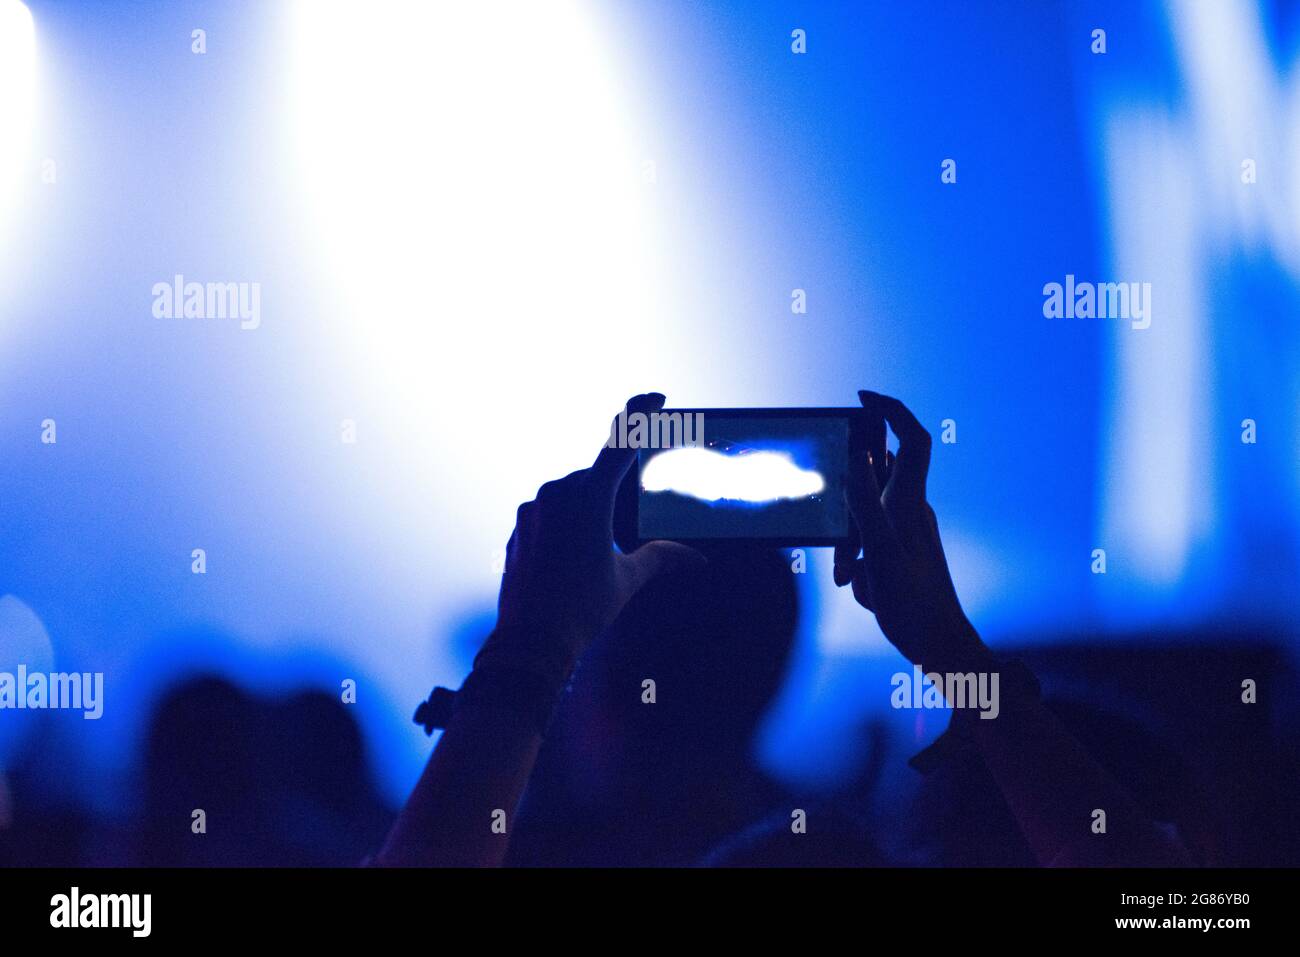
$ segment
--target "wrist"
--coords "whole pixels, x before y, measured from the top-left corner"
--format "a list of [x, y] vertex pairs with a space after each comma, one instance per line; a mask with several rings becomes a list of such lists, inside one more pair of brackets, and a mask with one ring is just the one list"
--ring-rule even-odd
[[954, 673], [987, 670], [996, 665], [995, 657], [964, 614], [959, 611], [929, 631], [916, 663], [928, 672]]
[[487, 718], [499, 727], [515, 727], [544, 738], [568, 683], [557, 683], [532, 671], [509, 668], [494, 664], [487, 667], [475, 667], [455, 695], [453, 717], [469, 716], [474, 719]]
[[576, 665], [580, 643], [564, 636], [561, 629], [544, 625], [529, 626], [525, 624], [499, 620], [475, 658], [474, 671], [506, 670], [531, 673], [560, 687], [566, 684]]
[[554, 670], [532, 663], [522, 666], [514, 656], [496, 652], [486, 655], [481, 651], [470, 673], [456, 692], [439, 686], [416, 709], [412, 720], [430, 734], [436, 729], [447, 729], [467, 718], [477, 722], [486, 719], [502, 730], [514, 728], [544, 737], [560, 701], [568, 686], [568, 674], [558, 680]]

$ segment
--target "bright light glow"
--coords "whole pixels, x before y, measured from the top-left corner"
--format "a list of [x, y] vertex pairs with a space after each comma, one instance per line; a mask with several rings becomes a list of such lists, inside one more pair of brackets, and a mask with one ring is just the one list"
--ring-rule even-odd
[[[1127, 568], [1153, 591], [1176, 588], [1186, 569], [1197, 537], [1196, 516], [1205, 514], [1205, 483], [1196, 476], [1211, 473], [1211, 452], [1201, 436], [1209, 415], [1205, 288], [1205, 262], [1196, 246], [1195, 180], [1188, 166], [1189, 150], [1175, 126], [1151, 115], [1114, 119], [1106, 133], [1115, 276], [1136, 277], [1153, 285], [1150, 329], [1110, 328], [1114, 359], [1110, 423], [1107, 430], [1107, 495], [1103, 502], [1101, 540], [1127, 556]], [[1160, 232], [1151, 228], [1148, 209], [1160, 209]]]
[[[455, 3], [305, 0], [286, 9], [284, 184], [291, 197], [288, 268], [316, 267], [279, 301], [303, 304], [276, 315], [266, 296], [259, 335], [274, 340], [284, 323], [303, 346], [285, 361], [286, 375], [302, 370], [303, 416], [357, 418], [359, 440], [340, 461], [356, 467], [355, 548], [385, 541], [387, 606], [412, 609], [411, 620], [391, 633], [390, 653], [374, 672], [398, 696], [408, 696], [427, 680], [408, 661], [429, 654], [429, 634], [452, 634], [475, 601], [489, 608], [501, 575], [493, 562], [509, 537], [516, 510], [544, 482], [590, 464], [608, 438], [610, 421], [630, 395], [653, 389], [697, 401], [702, 333], [687, 317], [700, 310], [718, 314], [699, 275], [679, 280], [679, 244], [670, 245], [661, 222], [692, 223], [686, 249], [708, 244], [708, 229], [681, 213], [688, 187], [676, 186], [667, 203], [652, 162], [671, 170], [672, 138], [637, 88], [633, 48], [600, 21], [617, 11], [572, 0]], [[452, 679], [456, 667], [450, 642], [435, 642], [433, 671]], [[716, 361], [707, 363], [709, 387], [725, 394], [738, 375]], [[411, 768], [423, 760], [423, 744], [411, 738]]]
[[[1212, 546], [1224, 503], [1215, 501], [1216, 452], [1222, 448], [1206, 425], [1225, 414], [1214, 406], [1216, 320], [1236, 319], [1238, 304], [1220, 302], [1224, 276], [1271, 256], [1296, 280], [1300, 279], [1300, 175], [1291, 157], [1300, 138], [1300, 70], [1292, 63], [1289, 78], [1278, 77], [1258, 4], [1168, 3], [1167, 9], [1184, 99], [1174, 105], [1123, 99], [1103, 111], [1101, 120], [1115, 278], [1139, 277], [1156, 291], [1150, 330], [1112, 329], [1114, 363], [1103, 484], [1107, 488], [1098, 540], [1125, 556], [1125, 568], [1143, 587], [1142, 600], [1187, 614], [1199, 614], [1180, 587], [1197, 558]], [[1111, 591], [1115, 615], [1132, 619], [1134, 594]], [[1254, 163], [1267, 190], [1244, 181], [1243, 162]], [[1225, 420], [1241, 420], [1232, 399]], [[1206, 589], [1196, 589], [1194, 598], [1206, 600]]]
[[35, 30], [31, 14], [25, 5], [17, 0], [0, 0], [0, 230], [0, 243], [12, 242], [14, 235], [7, 228], [12, 222], [22, 190], [24, 174], [32, 170], [30, 150], [35, 109], [35, 63], [36, 53]]
[[785, 499], [803, 498], [823, 491], [826, 483], [819, 472], [801, 469], [786, 453], [760, 451], [737, 455], [726, 455], [706, 448], [689, 447], [664, 451], [650, 459], [641, 473], [641, 485], [648, 492], [670, 491], [711, 502], [724, 500], [762, 503]]
[[[319, 262], [321, 345], [353, 380], [335, 383], [342, 415], [365, 413], [368, 439], [401, 447], [402, 467], [383, 474], [387, 507], [421, 509], [440, 535], [487, 548], [504, 542], [516, 506], [547, 478], [565, 474], [595, 457], [613, 415], [629, 395], [652, 388], [669, 393], [690, 374], [688, 358], [698, 351], [668, 277], [658, 195], [648, 167], [661, 140], [628, 77], [625, 52], [584, 2], [359, 3], [310, 1], [293, 7], [288, 85], [293, 183], [301, 191], [302, 233], [312, 248], [298, 262]], [[483, 584], [466, 563], [466, 582]], [[726, 388], [725, 372], [711, 383]]]

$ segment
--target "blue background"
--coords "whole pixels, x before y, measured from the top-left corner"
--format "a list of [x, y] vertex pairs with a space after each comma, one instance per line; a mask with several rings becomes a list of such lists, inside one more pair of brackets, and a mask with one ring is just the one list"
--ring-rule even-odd
[[[584, 201], [538, 165], [563, 148], [564, 126], [517, 142], [481, 184], [445, 181], [446, 190], [505, 191], [516, 205], [484, 245], [439, 210], [405, 145], [347, 125], [366, 97], [392, 98], [402, 130], [427, 129], [426, 147], [450, 152], [511, 127], [508, 105], [566, 57], [564, 25], [538, 40], [536, 63], [498, 63], [454, 86], [410, 82], [454, 49], [469, 62], [515, 19], [423, 19], [425, 62], [402, 36], [415, 16], [368, 4], [311, 10], [278, 4], [30, 2], [38, 42], [37, 127], [23, 154], [22, 207], [0, 227], [0, 585], [41, 619], [58, 669], [105, 672], [106, 716], [45, 715], [49, 767], [48, 798], [129, 814], [140, 734], [159, 689], [186, 672], [213, 669], [264, 693], [358, 681], [356, 711], [382, 791], [395, 802], [411, 787], [429, 746], [407, 713], [434, 683], [456, 684], [492, 619], [500, 556], [517, 504], [542, 483], [588, 463], [624, 397], [656, 387], [676, 406], [846, 405], [862, 386], [902, 397], [936, 436], [930, 488], [960, 595], [990, 643], [1049, 644], [1075, 635], [1156, 643], [1192, 629], [1225, 642], [1293, 628], [1298, 550], [1296, 292], [1300, 266], [1300, 178], [1294, 174], [1296, 16], [1288, 5], [1028, 2], [584, 4], [568, 9], [597, 36], [608, 76], [584, 75], [574, 88], [615, 89], [638, 209], [657, 224], [657, 260], [645, 272], [668, 306], [636, 319], [634, 300], [588, 302], [584, 247], [509, 239], [524, 222], [544, 236]], [[829, 554], [816, 553], [800, 583], [805, 611], [794, 669], [759, 747], [766, 767], [789, 781], [834, 780], [864, 716], [879, 713], [924, 744], [943, 721], [890, 714], [888, 676], [903, 665], [866, 614], [830, 585]], [[316, 49], [364, 98], [338, 105], [335, 139], [302, 141], [292, 88], [309, 22], [387, 21], [357, 47], [404, 43], [400, 89], [344, 44]], [[153, 319], [149, 288], [179, 272], [195, 279], [262, 283], [262, 327]], [[1133, 331], [1117, 320], [1046, 320], [1042, 287], [1071, 273], [1081, 280], [1152, 282], [1153, 328]], [[360, 248], [388, 285], [369, 313], [344, 291]], [[459, 265], [411, 243], [440, 227], [492, 276], [463, 280]], [[321, 188], [310, 170], [336, 148], [361, 158]], [[346, 226], [310, 219], [347, 195], [366, 213]], [[1, 716], [0, 762], [18, 754], [27, 731]], [[527, 319], [500, 306], [500, 286], [537, 305]], [[570, 103], [585, 134], [599, 139], [613, 127]], [[439, 119], [450, 102], [483, 127], [457, 128]], [[357, 445], [338, 441], [342, 418], [358, 421]], [[191, 53], [190, 29], [207, 29], [208, 53]], [[57, 446], [39, 442], [44, 418], [58, 421]], [[207, 549], [207, 575], [190, 574], [194, 547]], [[1240, 442], [1245, 417], [1258, 421], [1258, 444]], [[1258, 161], [1258, 183], [1239, 181], [1245, 157]], [[58, 161], [57, 184], [39, 181], [44, 158]], [[1107, 549], [1107, 574], [1092, 574], [1093, 549]], [[1091, 53], [1092, 29], [1106, 29], [1107, 52]], [[360, 343], [386, 338], [398, 348], [369, 354]], [[807, 291], [807, 313], [790, 311], [793, 289]], [[793, 29], [807, 31], [807, 53], [791, 52]], [[956, 443], [937, 442], [946, 418], [956, 422]], [[939, 180], [946, 158], [957, 160], [957, 183]], [[642, 158], [654, 157], [654, 183], [640, 182]]]

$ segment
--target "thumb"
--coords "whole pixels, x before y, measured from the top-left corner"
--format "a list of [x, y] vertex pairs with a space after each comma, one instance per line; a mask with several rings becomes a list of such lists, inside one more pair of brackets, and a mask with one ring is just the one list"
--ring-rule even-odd
[[624, 566], [627, 570], [627, 583], [629, 597], [650, 581], [662, 574], [694, 568], [698, 569], [707, 565], [707, 559], [698, 551], [682, 543], [667, 541], [653, 541], [647, 543], [628, 555], [623, 556]]

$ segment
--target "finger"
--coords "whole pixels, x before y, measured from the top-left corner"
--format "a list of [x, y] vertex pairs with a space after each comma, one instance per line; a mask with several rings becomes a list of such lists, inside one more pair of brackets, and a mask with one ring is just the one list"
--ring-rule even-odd
[[931, 453], [931, 435], [900, 400], [865, 390], [858, 392], [863, 406], [878, 408], [899, 440], [899, 449], [896, 456], [889, 484], [892, 490], [917, 500], [924, 500]]
[[[616, 417], [612, 426], [609, 440], [600, 453], [589, 471], [589, 488], [602, 504], [607, 502], [612, 517], [614, 499], [620, 483], [638, 453], [635, 447], [619, 447], [618, 440], [621, 434]], [[621, 415], [628, 418], [636, 414], [649, 415], [662, 409], [666, 400], [661, 393], [649, 393], [636, 396], [629, 400]]]
[[517, 511], [516, 522], [507, 543], [505, 564], [507, 568], [513, 567], [520, 549], [531, 545], [533, 538], [536, 503], [531, 501], [520, 505]]
[[562, 479], [548, 481], [539, 488], [535, 496], [535, 502], [543, 511], [549, 513], [566, 508], [575, 502], [583, 492], [583, 473], [580, 471], [571, 473]]
[[520, 505], [517, 510], [515, 528], [516, 535], [520, 534], [524, 528], [530, 524], [532, 515], [535, 509], [536, 501], [529, 501]]
[[858, 559], [853, 564], [851, 581], [854, 598], [860, 605], [873, 613], [875, 612], [874, 604], [871, 597], [871, 591], [869, 575], [865, 559]]
[[855, 468], [846, 479], [845, 494], [849, 509], [860, 535], [863, 552], [877, 551], [892, 538], [892, 532], [881, 503], [879, 490], [876, 481], [871, 453], [866, 452], [866, 467]]
[[700, 568], [707, 564], [707, 559], [698, 551], [681, 543], [665, 541], [652, 541], [645, 544], [629, 555], [622, 556], [623, 565], [627, 570], [627, 597], [629, 597], [650, 581], [663, 574], [688, 568]]
[[855, 524], [850, 516], [848, 521], [849, 533], [844, 542], [835, 545], [833, 556], [833, 575], [835, 586], [841, 587], [849, 583], [852, 577], [852, 565], [861, 552], [861, 543], [859, 533]]
[[516, 563], [517, 547], [516, 543], [517, 539], [517, 531], [513, 529], [505, 547], [504, 560], [502, 566], [503, 574], [512, 569]]
[[[877, 615], [879, 622], [882, 605], [886, 610], [907, 605], [908, 581], [903, 556], [903, 548], [892, 529], [875, 547], [864, 547], [863, 557], [856, 563], [852, 581], [852, 592], [857, 602]], [[889, 629], [890, 625], [881, 622], [882, 629]], [[887, 635], [893, 634], [891, 630], [886, 630]]]

